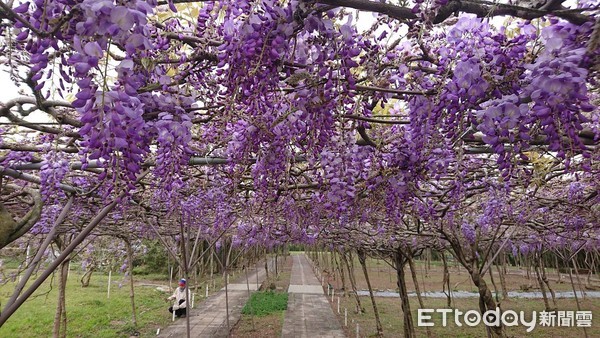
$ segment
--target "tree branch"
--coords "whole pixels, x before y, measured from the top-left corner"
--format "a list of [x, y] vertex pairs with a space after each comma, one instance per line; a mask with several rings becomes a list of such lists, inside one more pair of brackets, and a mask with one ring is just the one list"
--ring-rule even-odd
[[[478, 1], [462, 1], [454, 0], [438, 9], [438, 13], [432, 22], [435, 24], [443, 22], [455, 12], [461, 12], [475, 14], [479, 17], [487, 17], [508, 15], [529, 20], [551, 14], [564, 19], [572, 23], [580, 25], [592, 20], [592, 17], [570, 11], [550, 9], [546, 10], [529, 8], [497, 3]], [[340, 7], [346, 7], [383, 14], [395, 19], [402, 20], [413, 20], [418, 18], [409, 8], [385, 3], [363, 0], [318, 0], [319, 3]]]

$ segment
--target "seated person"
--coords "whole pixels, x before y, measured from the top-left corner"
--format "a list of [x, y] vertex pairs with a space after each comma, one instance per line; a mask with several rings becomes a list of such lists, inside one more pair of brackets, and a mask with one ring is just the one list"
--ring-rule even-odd
[[169, 308], [169, 312], [173, 313], [174, 310], [176, 317], [180, 317], [185, 318], [186, 316], [187, 298], [188, 290], [186, 286], [186, 280], [182, 278], [179, 282], [179, 287], [175, 290], [174, 294], [166, 299], [168, 301], [175, 300], [175, 304]]

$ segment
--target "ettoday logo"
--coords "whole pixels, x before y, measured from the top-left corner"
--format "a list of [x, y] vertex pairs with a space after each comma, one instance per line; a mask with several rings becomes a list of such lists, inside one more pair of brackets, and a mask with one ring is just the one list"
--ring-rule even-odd
[[418, 309], [417, 325], [427, 327], [435, 326], [437, 324], [432, 321], [435, 313], [440, 314], [442, 321], [441, 325], [444, 327], [448, 325], [448, 321], [453, 319], [456, 326], [461, 327], [464, 325], [474, 327], [483, 324], [487, 326], [525, 326], [527, 332], [533, 331], [537, 325], [546, 326], [566, 326], [591, 327], [592, 323], [592, 311], [562, 311], [546, 312], [547, 311], [538, 312], [533, 310], [531, 314], [527, 315], [522, 311], [517, 312], [512, 310], [501, 311], [498, 307], [497, 309], [487, 311], [482, 314], [476, 310], [470, 310], [465, 312], [455, 309]]

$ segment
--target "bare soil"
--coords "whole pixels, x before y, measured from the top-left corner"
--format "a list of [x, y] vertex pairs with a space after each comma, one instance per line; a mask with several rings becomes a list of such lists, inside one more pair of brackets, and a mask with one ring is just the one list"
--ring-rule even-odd
[[[359, 314], [352, 310], [356, 305], [353, 297], [340, 297], [341, 310], [338, 319], [348, 337], [356, 337], [356, 324], [359, 324], [360, 337], [376, 337], [376, 328], [373, 309], [369, 297], [361, 297], [362, 304], [365, 309], [365, 313]], [[403, 317], [399, 298], [385, 298], [377, 297], [376, 302], [383, 328], [383, 337], [402, 337], [403, 327]], [[584, 330], [578, 327], [547, 327], [539, 326], [539, 320], [536, 328], [531, 332], [526, 332], [526, 326], [506, 327], [507, 337], [536, 337], [540, 338], [551, 337], [561, 338], [568, 337], [585, 337]], [[441, 321], [441, 315], [432, 314], [432, 318], [436, 324], [431, 330], [431, 337], [471, 337], [475, 338], [486, 337], [485, 327], [481, 325], [474, 327], [469, 327], [463, 324], [460, 328], [455, 325], [453, 316], [449, 317], [448, 325], [443, 327]], [[523, 299], [505, 300], [500, 307], [504, 310], [524, 311], [527, 320], [531, 320], [531, 315], [534, 310], [539, 312], [544, 310], [544, 305], [542, 301], [534, 301]], [[455, 308], [464, 312], [470, 310], [478, 310], [478, 299], [456, 299], [454, 303]], [[410, 301], [417, 337], [427, 337], [426, 327], [417, 327], [417, 310], [419, 306], [416, 298], [411, 296]], [[600, 302], [596, 299], [581, 300], [581, 306], [583, 310], [591, 311], [595, 314], [600, 313]], [[560, 299], [556, 302], [560, 310], [578, 310], [574, 299]], [[425, 307], [434, 309], [447, 307], [444, 299], [438, 299], [424, 298]], [[600, 325], [596, 325], [596, 318], [593, 318], [592, 327], [587, 329], [588, 337], [600, 337]], [[344, 309], [348, 309], [348, 326], [344, 328]], [[337, 299], [331, 306], [337, 315]]]

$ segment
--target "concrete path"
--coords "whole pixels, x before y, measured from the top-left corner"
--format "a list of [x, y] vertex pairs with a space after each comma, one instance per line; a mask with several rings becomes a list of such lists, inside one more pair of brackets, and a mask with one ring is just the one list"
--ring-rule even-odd
[[288, 302], [288, 308], [285, 315], [282, 336], [284, 338], [301, 338], [326, 337], [337, 338], [346, 337], [324, 293], [323, 288], [319, 281], [316, 277], [305, 254], [300, 254], [296, 255], [292, 255], [293, 261], [290, 284], [288, 291], [289, 295]]
[[[190, 326], [190, 336], [195, 338], [226, 337], [229, 335], [229, 329], [233, 327], [241, 317], [241, 311], [248, 299], [248, 286], [246, 282], [246, 276], [243, 274], [227, 286], [227, 294], [229, 310], [229, 328], [227, 324], [226, 297], [225, 287], [218, 292], [211, 295], [205, 301], [196, 303], [194, 308], [189, 311], [188, 318], [176, 318], [174, 323], [168, 327], [161, 330], [159, 337], [186, 337], [187, 333], [186, 322], [189, 318]], [[256, 267], [252, 266], [248, 271], [248, 280], [251, 293], [257, 290], [265, 279], [264, 260], [256, 265]], [[273, 259], [270, 263], [269, 271], [272, 270]]]

